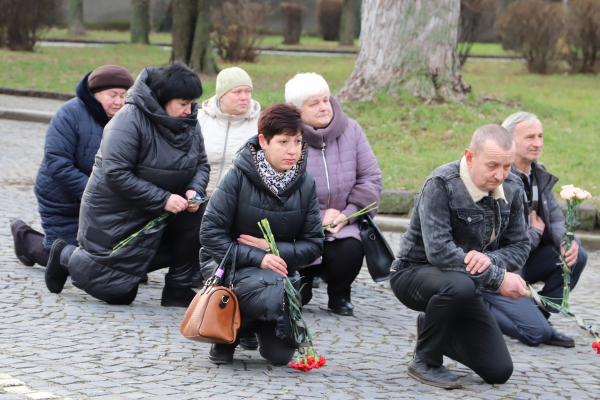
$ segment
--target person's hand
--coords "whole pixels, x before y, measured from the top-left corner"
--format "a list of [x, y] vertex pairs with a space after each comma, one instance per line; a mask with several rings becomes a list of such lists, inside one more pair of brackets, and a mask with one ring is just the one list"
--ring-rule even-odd
[[332, 224], [337, 217], [339, 216], [340, 212], [339, 210], [333, 209], [327, 209], [326, 211], [322, 222], [323, 226], [326, 226]]
[[508, 298], [513, 300], [517, 300], [523, 297], [533, 297], [529, 294], [527, 285], [520, 275], [510, 272], [506, 272], [504, 280], [501, 286], [498, 291], [499, 293]]
[[464, 262], [467, 266], [466, 267], [466, 271], [471, 273], [473, 275], [477, 273], [482, 273], [491, 265], [491, 261], [489, 257], [477, 251], [473, 250], [465, 256]]
[[545, 224], [542, 219], [542, 218], [538, 216], [535, 210], [532, 210], [530, 214], [530, 226], [539, 230], [543, 232], [545, 228]]
[[[200, 203], [195, 204], [189, 205], [188, 204], [187, 210], [192, 213], [196, 212], [199, 208], [200, 207]], [[186, 197], [188, 201], [189, 201], [195, 197], [196, 193], [194, 190], [189, 190], [187, 191], [186, 192]]]
[[337, 217], [334, 219], [332, 223], [337, 225], [335, 226], [327, 229], [328, 232], [332, 234], [338, 233], [343, 227], [347, 225], [349, 221], [347, 220], [343, 222], [339, 222], [347, 218], [343, 213], [339, 213]]
[[184, 198], [176, 194], [171, 194], [164, 208], [165, 210], [170, 212], [176, 214], [187, 209], [188, 205], [188, 201]]
[[261, 262], [260, 268], [270, 270], [281, 275], [283, 277], [287, 277], [287, 265], [283, 259], [272, 254], [266, 254]]
[[577, 242], [573, 241], [569, 250], [565, 253], [563, 248], [565, 247], [561, 246], [561, 253], [563, 254], [565, 261], [569, 267], [573, 267], [576, 263], [578, 258], [578, 254], [579, 246]]
[[261, 238], [257, 238], [249, 235], [245, 235], [243, 234], [237, 239], [238, 243], [244, 244], [258, 248], [265, 251], [270, 248], [269, 247], [265, 239]]

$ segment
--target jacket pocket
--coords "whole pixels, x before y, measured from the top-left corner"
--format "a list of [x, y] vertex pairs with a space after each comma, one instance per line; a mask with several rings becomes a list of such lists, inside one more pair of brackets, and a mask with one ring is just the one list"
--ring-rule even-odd
[[475, 224], [484, 221], [484, 212], [479, 210], [471, 210], [463, 209], [461, 210], [457, 210], [457, 217], [464, 222], [469, 225]]

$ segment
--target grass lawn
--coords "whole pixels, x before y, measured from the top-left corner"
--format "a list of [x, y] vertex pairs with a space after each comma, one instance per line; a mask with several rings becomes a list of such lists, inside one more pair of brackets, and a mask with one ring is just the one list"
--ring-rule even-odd
[[[549, 170], [561, 178], [561, 184], [571, 183], [582, 186], [594, 195], [600, 195], [600, 176], [595, 169], [600, 163], [600, 156], [597, 150], [600, 146], [600, 76], [534, 75], [527, 73], [524, 63], [518, 61], [496, 62], [470, 60], [463, 69], [464, 79], [474, 88], [470, 100], [462, 104], [451, 103], [426, 105], [416, 99], [404, 95], [391, 97], [381, 92], [370, 101], [343, 105], [344, 111], [361, 124], [371, 143], [384, 173], [384, 187], [390, 188], [418, 189], [426, 177], [435, 167], [459, 158], [468, 144], [471, 134], [478, 126], [489, 123], [501, 123], [506, 116], [520, 109], [536, 113], [544, 124], [546, 137], [545, 150], [542, 160]], [[121, 64], [137, 75], [146, 66], [167, 64], [169, 52], [153, 46], [119, 45], [94, 48], [40, 48], [36, 53], [18, 53], [0, 50], [0, 85], [18, 87], [48, 89], [72, 92], [81, 77], [99, 65], [108, 64]], [[295, 73], [315, 71], [325, 76], [334, 94], [342, 87], [353, 66], [354, 57], [261, 56], [256, 64], [243, 63], [238, 65], [252, 76], [255, 88], [254, 97], [265, 107], [275, 102], [283, 101], [284, 85]], [[203, 99], [214, 95], [215, 77], [202, 76], [205, 92]], [[506, 102], [481, 101], [479, 96], [493, 96]], [[224, 69], [230, 65], [220, 64]]]

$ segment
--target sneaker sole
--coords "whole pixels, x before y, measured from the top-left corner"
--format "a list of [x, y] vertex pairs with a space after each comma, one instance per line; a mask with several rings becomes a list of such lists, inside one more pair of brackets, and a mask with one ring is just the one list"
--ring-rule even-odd
[[209, 356], [208, 358], [210, 362], [217, 365], [226, 364], [232, 364], [233, 362], [233, 360], [220, 360], [214, 359]]
[[422, 383], [425, 384], [445, 389], [460, 389], [462, 388], [462, 384], [458, 383], [454, 384], [445, 384], [425, 379], [418, 375], [413, 373], [409, 370], [407, 372], [409, 376]]

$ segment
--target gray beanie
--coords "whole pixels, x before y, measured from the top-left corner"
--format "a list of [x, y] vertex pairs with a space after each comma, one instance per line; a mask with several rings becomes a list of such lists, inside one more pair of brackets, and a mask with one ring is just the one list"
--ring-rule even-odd
[[252, 81], [250, 77], [243, 69], [237, 67], [233, 67], [222, 70], [218, 75], [216, 81], [216, 96], [217, 100], [220, 100], [222, 96], [232, 89], [241, 86], [248, 86], [252, 89]]

